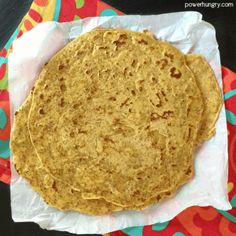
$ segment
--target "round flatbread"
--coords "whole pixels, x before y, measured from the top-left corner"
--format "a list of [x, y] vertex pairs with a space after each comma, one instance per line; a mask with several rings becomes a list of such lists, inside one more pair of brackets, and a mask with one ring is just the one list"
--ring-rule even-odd
[[218, 118], [222, 105], [222, 95], [214, 73], [212, 69], [206, 60], [200, 55], [188, 54], [186, 57], [187, 64], [194, 74], [196, 79], [197, 84], [202, 94], [203, 99], [204, 107], [201, 124], [198, 132], [198, 136], [197, 140], [199, 143], [206, 140], [210, 139], [211, 137], [215, 135], [215, 124]]
[[50, 60], [40, 75], [35, 87], [29, 117], [29, 128], [31, 140], [43, 165], [52, 176], [70, 185], [75, 189], [81, 191], [84, 198], [103, 198], [107, 201], [125, 207], [139, 206], [150, 203], [150, 199], [162, 192], [171, 192], [185, 182], [192, 176], [193, 154], [197, 132], [203, 108], [202, 98], [192, 73], [186, 65], [184, 55], [169, 44], [158, 41], [145, 34], [123, 30], [96, 30], [83, 35], [70, 43]]

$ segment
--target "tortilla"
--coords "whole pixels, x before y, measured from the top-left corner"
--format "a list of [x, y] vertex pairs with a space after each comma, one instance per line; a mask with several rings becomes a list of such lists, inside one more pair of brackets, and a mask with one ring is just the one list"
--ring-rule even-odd
[[212, 69], [206, 60], [200, 55], [188, 54], [186, 57], [187, 64], [194, 74], [196, 79], [197, 84], [202, 94], [203, 99], [204, 107], [201, 124], [199, 130], [197, 139], [199, 143], [203, 141], [208, 140], [215, 135], [215, 125], [219, 115], [223, 102], [221, 92], [218, 84], [216, 78]]
[[156, 40], [146, 34], [122, 30], [96, 30], [85, 34], [70, 43], [50, 60], [40, 75], [33, 92], [33, 99], [28, 119], [30, 138], [38, 156], [47, 172], [57, 179], [69, 185], [74, 189], [80, 191], [83, 198], [96, 199], [100, 198], [119, 206], [126, 207], [136, 207], [149, 204], [151, 199], [163, 192], [171, 193], [192, 177], [193, 157], [198, 129], [203, 109], [202, 97], [193, 74], [189, 69], [186, 64], [184, 55], [170, 44]]

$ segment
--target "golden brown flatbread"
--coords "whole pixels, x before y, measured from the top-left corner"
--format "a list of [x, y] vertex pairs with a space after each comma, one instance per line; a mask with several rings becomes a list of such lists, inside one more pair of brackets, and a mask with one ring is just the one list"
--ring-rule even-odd
[[73, 188], [81, 192], [83, 198], [104, 199], [109, 202], [124, 207], [135, 207], [149, 204], [150, 199], [163, 192], [170, 193], [185, 182], [192, 176], [193, 156], [197, 134], [203, 108], [202, 97], [193, 74], [186, 65], [184, 55], [178, 50], [167, 43], [156, 40], [146, 34], [122, 30], [96, 30], [86, 34], [71, 42], [51, 59], [40, 75], [35, 86], [32, 104], [29, 115], [29, 124], [30, 137], [38, 156], [46, 170], [55, 178], [69, 184]]
[[[215, 131], [214, 127], [222, 104], [221, 94], [212, 69], [202, 56], [189, 54], [185, 56], [170, 45], [156, 40], [150, 35], [123, 30], [103, 30], [93, 31], [73, 41], [51, 60], [43, 69], [34, 90], [16, 114], [13, 126], [10, 145], [14, 156], [14, 164], [19, 174], [27, 180], [36, 192], [50, 205], [62, 210], [76, 210], [86, 214], [97, 215], [128, 209], [142, 209], [173, 195], [180, 186], [188, 181], [193, 176], [193, 153], [196, 144], [213, 136]], [[33, 131], [29, 134], [28, 126]]]
[[198, 134], [198, 143], [209, 139], [215, 135], [215, 124], [218, 118], [222, 105], [222, 97], [221, 92], [213, 71], [207, 61], [200, 55], [188, 54], [186, 57], [187, 64], [194, 74], [196, 79], [197, 84], [202, 94], [204, 106], [203, 114], [201, 123]]

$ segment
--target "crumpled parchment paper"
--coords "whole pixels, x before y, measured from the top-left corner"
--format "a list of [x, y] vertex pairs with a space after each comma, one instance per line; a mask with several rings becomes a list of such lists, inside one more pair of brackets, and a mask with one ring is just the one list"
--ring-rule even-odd
[[[76, 212], [63, 212], [48, 206], [31, 188], [27, 182], [18, 175], [12, 164], [11, 203], [13, 220], [17, 222], [32, 221], [47, 229], [65, 231], [78, 234], [87, 233], [105, 233], [133, 226], [147, 225], [170, 220], [186, 208], [194, 205], [203, 206], [211, 206], [223, 210], [232, 209], [228, 201], [227, 190], [228, 167], [227, 134], [225, 111], [223, 107], [216, 125], [216, 135], [210, 141], [203, 143], [197, 152], [195, 162], [195, 176], [191, 181], [178, 190], [176, 196], [159, 204], [154, 205], [142, 211], [124, 211], [102, 216], [90, 216]], [[25, 99], [33, 85], [43, 65], [70, 40], [97, 27], [112, 28], [126, 28], [135, 31], [141, 31], [147, 29], [153, 32], [157, 38], [168, 41], [185, 53], [189, 52], [203, 54], [212, 67], [222, 88], [220, 57], [214, 29], [212, 25], [202, 20], [202, 14], [195, 12], [180, 12], [160, 15], [142, 16], [137, 15], [87, 18], [82, 20], [69, 23], [63, 23], [49, 22], [40, 24], [13, 43], [13, 51], [9, 58], [9, 87], [11, 107], [11, 118]]]

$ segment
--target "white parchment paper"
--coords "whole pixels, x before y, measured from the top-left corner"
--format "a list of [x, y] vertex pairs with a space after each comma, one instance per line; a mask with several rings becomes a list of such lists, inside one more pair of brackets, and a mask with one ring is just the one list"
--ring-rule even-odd
[[[228, 199], [227, 192], [228, 164], [227, 141], [227, 133], [225, 111], [223, 107], [216, 125], [216, 135], [210, 141], [203, 143], [197, 152], [195, 162], [195, 174], [194, 178], [177, 192], [176, 196], [159, 204], [154, 205], [142, 211], [124, 211], [102, 216], [90, 216], [76, 212], [62, 212], [56, 209], [49, 207], [31, 188], [28, 183], [18, 176], [12, 164], [11, 203], [13, 220], [17, 222], [32, 221], [39, 224], [43, 228], [70, 232], [79, 234], [86, 233], [104, 233], [133, 226], [147, 225], [170, 220], [186, 208], [194, 205], [203, 206], [211, 206], [223, 210], [227, 210], [231, 209]], [[135, 31], [141, 31], [147, 29], [153, 32], [157, 38], [168, 41], [185, 53], [192, 52], [202, 54], [212, 66], [220, 86], [222, 87], [220, 57], [214, 29], [212, 25], [202, 20], [202, 15], [196, 12], [181, 12], [177, 13], [147, 16], [141, 16], [137, 15], [129, 16], [120, 16], [88, 18], [70, 23], [61, 23], [52, 22], [42, 23], [29, 32], [25, 33], [21, 38], [16, 40], [13, 44], [13, 51], [9, 58], [9, 85], [11, 108], [11, 116], [15, 112], [25, 99], [34, 83], [43, 65], [59, 50], [70, 40], [97, 27], [112, 28], [126, 28]]]

